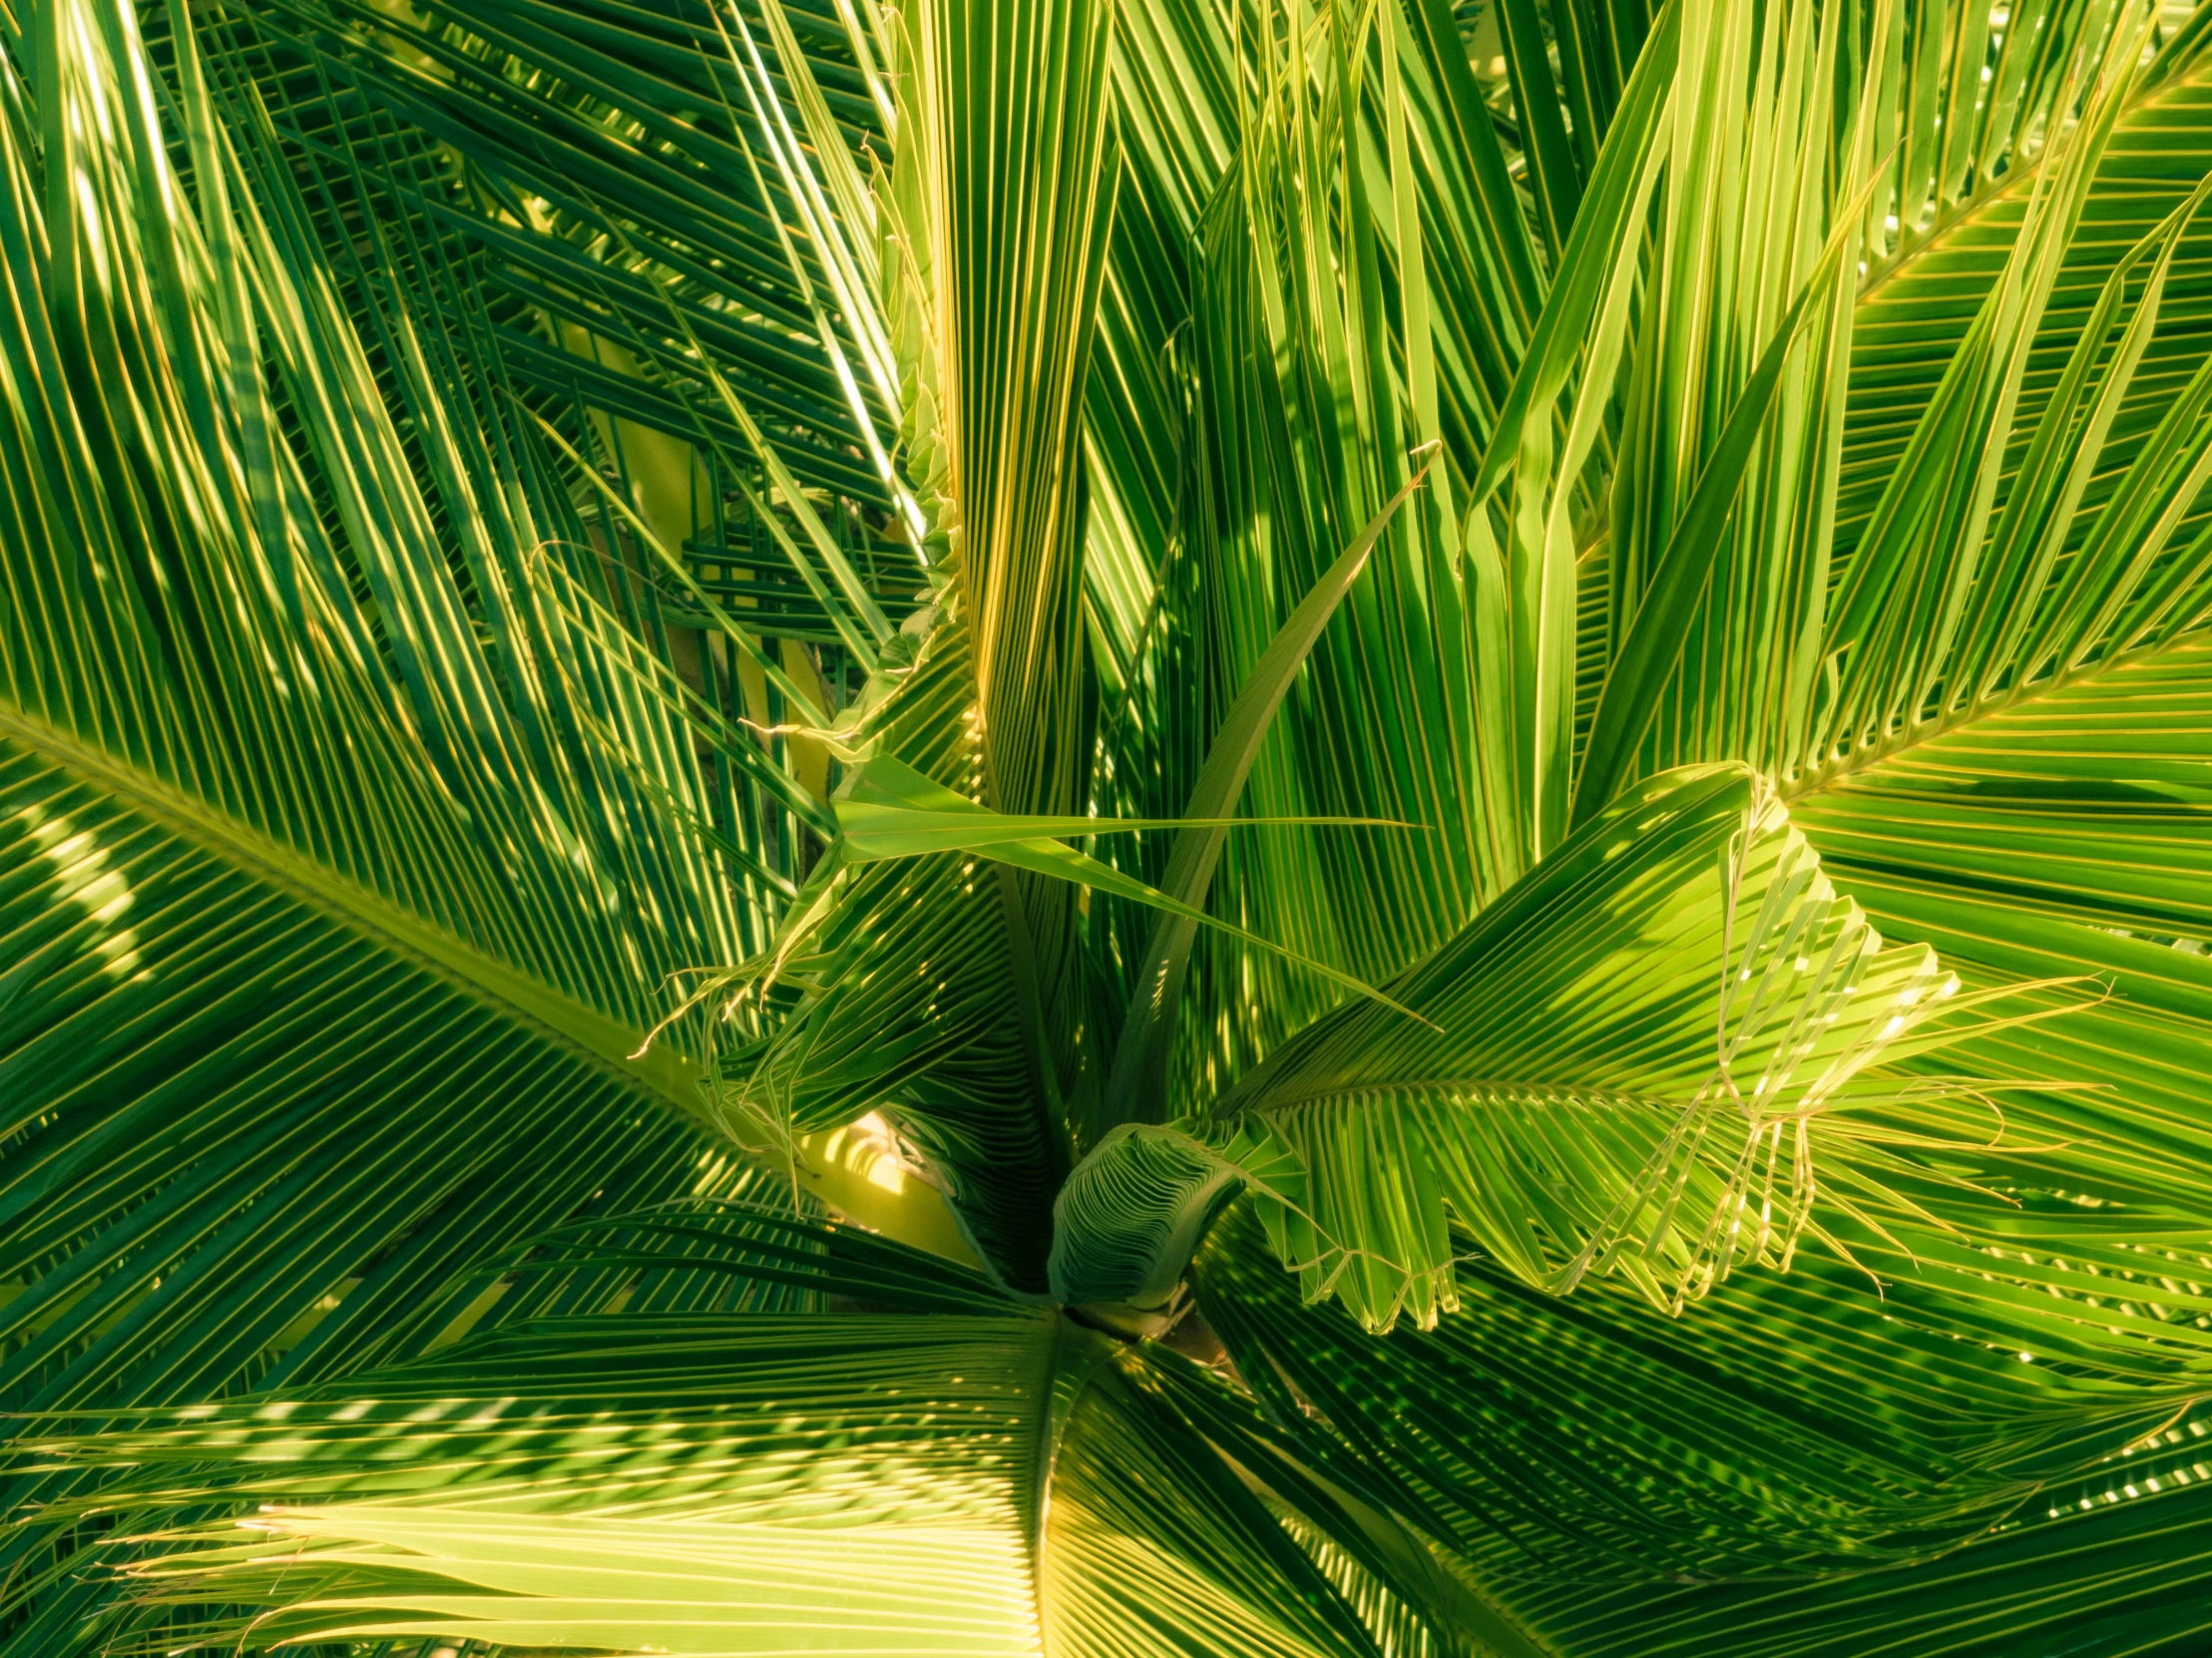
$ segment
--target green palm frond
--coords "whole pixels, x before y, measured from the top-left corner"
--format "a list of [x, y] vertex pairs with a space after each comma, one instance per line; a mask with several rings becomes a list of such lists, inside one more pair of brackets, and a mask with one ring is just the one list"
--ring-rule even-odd
[[[104, 1418], [87, 1434], [72, 1419], [47, 1417], [10, 1453], [19, 1470], [102, 1472], [82, 1496], [47, 1505], [42, 1523], [128, 1533], [145, 1548], [96, 1631], [111, 1651], [159, 1650], [160, 1641], [370, 1639], [443, 1633], [519, 1647], [643, 1648], [704, 1655], [780, 1651], [804, 1627], [809, 1651], [1031, 1652], [1047, 1640], [1128, 1639], [1115, 1593], [1143, 1587], [1152, 1650], [1173, 1650], [1199, 1630], [1239, 1629], [1254, 1651], [1375, 1655], [1360, 1616], [1190, 1421], [1185, 1396], [1233, 1416], [1237, 1401], [1202, 1374], [1169, 1387], [1143, 1358], [1061, 1316], [1011, 1303], [979, 1277], [886, 1244], [744, 1208], [689, 1203], [575, 1227], [533, 1251], [535, 1269], [565, 1275], [645, 1265], [664, 1275], [717, 1274], [736, 1291], [710, 1310], [644, 1306], [590, 1316], [547, 1312], [329, 1389]], [[1044, 1593], [1031, 1553], [1043, 1545], [1069, 1588]], [[824, 1298], [860, 1292], [879, 1305], [869, 1312], [825, 1312]], [[248, 1499], [256, 1515], [242, 1544], [228, 1513]]]
[[2201, 1646], [2211, 1364], [2212, 711], [2211, 15], [2149, 0], [1123, 0], [1018, 7], [973, 0], [10, 0], [0, 12], [0, 1654], [1049, 1653], [1057, 1657], [1592, 1658], [1600, 1654], [2176, 1654]]
[[[1224, 1094], [1196, 1136], [1237, 1146], [1226, 1159], [1254, 1184], [1277, 1254], [1300, 1270], [1309, 1300], [1333, 1293], [1369, 1328], [1387, 1330], [1404, 1309], [1426, 1329], [1455, 1304], [1453, 1219], [1503, 1268], [1557, 1294], [1613, 1272], [1666, 1308], [1706, 1292], [1740, 1259], [1786, 1263], [1795, 1252], [1823, 1166], [1861, 1134], [1870, 1104], [1888, 1104], [1897, 1134], [1920, 1102], [1877, 1069], [1931, 1043], [1912, 1036], [1957, 990], [1926, 947], [1889, 948], [1822, 876], [1805, 842], [1751, 773], [1713, 767], [1665, 774], [1566, 841], [1471, 928], [1391, 988], [1424, 1023], [1360, 1003], [1311, 1024]], [[1078, 1250], [1129, 1208], [1103, 1153], [1082, 1167], [1060, 1203], [1071, 1284], [1087, 1279]], [[1201, 1178], [1192, 1200], [1217, 1203], [1218, 1179]], [[1118, 1144], [1122, 1156], [1146, 1156], [1142, 1137]], [[1110, 1289], [1079, 1300], [1134, 1300]]]
[[[697, 849], [644, 833], [642, 803], [576, 735], [579, 715], [601, 719], [646, 755], [669, 742], [614, 685], [559, 677], [566, 640], [520, 579], [526, 550], [587, 539], [573, 515], [540, 524], [476, 432], [416, 422], [403, 438], [376, 383], [380, 368], [420, 387], [432, 414], [441, 350], [392, 310], [373, 362], [307, 241], [309, 211], [266, 129], [217, 126], [208, 80], [185, 62], [194, 198], [132, 83], [146, 60], [126, 18], [49, 10], [36, 17], [37, 122], [19, 69], [10, 127], [10, 362], [9, 902], [23, 947], [14, 966], [8, 1247], [16, 1404], [225, 1385], [271, 1341], [394, 1249], [434, 1276], [503, 1229], [538, 1227], [603, 1186], [682, 1180], [704, 1143], [663, 1110], [698, 1101], [681, 1067], [628, 1057], [655, 1012], [654, 980], [691, 957], [742, 946], [744, 920]], [[545, 1148], [547, 1181], [483, 1207], [465, 1197], [506, 1138]], [[484, 1135], [492, 1103], [520, 1089], [535, 1108]], [[618, 1177], [602, 1157], [625, 1116], [639, 1125]], [[154, 1367], [135, 1332], [159, 1324], [178, 1338]], [[642, 900], [609, 926], [605, 895], [623, 886]]]

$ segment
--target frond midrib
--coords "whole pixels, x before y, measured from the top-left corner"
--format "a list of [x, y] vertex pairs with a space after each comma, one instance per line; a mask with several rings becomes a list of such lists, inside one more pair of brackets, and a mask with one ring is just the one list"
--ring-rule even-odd
[[871, 1169], [830, 1153], [809, 1135], [783, 1147], [740, 1114], [715, 1110], [702, 1086], [705, 1066], [663, 1043], [646, 1044], [643, 1033], [454, 937], [406, 908], [4, 701], [0, 701], [0, 739], [11, 740], [256, 881], [301, 903], [507, 1018], [553, 1048], [569, 1052], [797, 1185], [828, 1208], [872, 1230], [955, 1260], [972, 1256], [936, 1187], [910, 1178], [897, 1191], [874, 1181]]
[[[637, 1051], [643, 1036], [607, 1015], [457, 939], [409, 910], [5, 702], [0, 702], [0, 733], [251, 876], [328, 915], [540, 1034], [548, 1041], [576, 1051], [696, 1120], [707, 1120], [696, 1080], [699, 1068], [664, 1046]], [[764, 1138], [746, 1136], [731, 1124], [709, 1124], [754, 1153], [766, 1148]]]
[[[2031, 160], [1977, 190], [1899, 254], [1871, 271], [1858, 288], [1856, 306], [1868, 307], [1895, 277], [1912, 268], [1928, 253], [1944, 250], [1957, 232], [2001, 204], [2039, 177], [2045, 160], [2053, 153], [2053, 145], [2047, 141]], [[2181, 90], [2201, 85], [2206, 78], [2205, 64], [2167, 78], [2140, 80], [2120, 112], [2116, 132], [2165, 98]]]

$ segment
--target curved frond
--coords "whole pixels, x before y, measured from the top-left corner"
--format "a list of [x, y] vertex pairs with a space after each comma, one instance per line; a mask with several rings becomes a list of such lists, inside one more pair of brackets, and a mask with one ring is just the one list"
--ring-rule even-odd
[[[1170, 1182], [1181, 1215], [1218, 1205], [1225, 1162], [1255, 1184], [1274, 1248], [1313, 1300], [1334, 1293], [1369, 1328], [1387, 1330], [1404, 1309], [1426, 1329], [1456, 1303], [1454, 1221], [1503, 1267], [1556, 1294], [1615, 1270], [1664, 1307], [1704, 1293], [1739, 1260], [1789, 1259], [1837, 1145], [1826, 1124], [1868, 1098], [1909, 1119], [1912, 1105], [1870, 1070], [1911, 1050], [1910, 1036], [1956, 989], [1925, 947], [1886, 950], [1855, 905], [1832, 888], [1778, 803], [1747, 771], [1718, 768], [1662, 776], [1570, 838], [1460, 937], [1390, 987], [1423, 1024], [1379, 1008], [1347, 1007], [1300, 1032], [1220, 1099]], [[1101, 1230], [1064, 1238], [1071, 1283], [1098, 1273], [1087, 1251], [1126, 1252], [1113, 1229], [1148, 1212], [1126, 1189], [1096, 1197], [1084, 1182], [1116, 1182], [1111, 1164], [1073, 1180], [1061, 1216]], [[1138, 1299], [1178, 1270], [1148, 1262], [1138, 1291], [1104, 1289], [1097, 1299]], [[1162, 1158], [1127, 1139], [1099, 1159]], [[1160, 1235], [1190, 1247], [1187, 1221]]]

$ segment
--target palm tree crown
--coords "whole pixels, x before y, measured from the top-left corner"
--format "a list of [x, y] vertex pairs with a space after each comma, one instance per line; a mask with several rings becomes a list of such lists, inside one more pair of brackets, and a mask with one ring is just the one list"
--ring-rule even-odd
[[0, 1655], [517, 1651], [1361, 1658], [2192, 1653], [2206, 1641], [2212, 1363], [2212, 8], [2107, 0], [0, 0]]

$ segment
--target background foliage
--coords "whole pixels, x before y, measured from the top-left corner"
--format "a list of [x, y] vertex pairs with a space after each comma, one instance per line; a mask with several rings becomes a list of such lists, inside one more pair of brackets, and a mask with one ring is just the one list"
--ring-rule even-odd
[[2206, 1640], [2212, 872], [2212, 20], [2142, 0], [20, 0], [0, 7], [0, 1650], [21, 1655], [259, 1650], [1397, 1654], [2184, 1654]]

